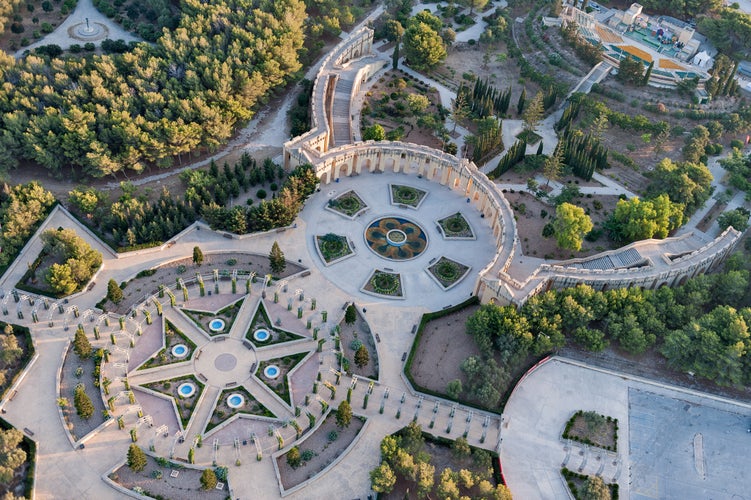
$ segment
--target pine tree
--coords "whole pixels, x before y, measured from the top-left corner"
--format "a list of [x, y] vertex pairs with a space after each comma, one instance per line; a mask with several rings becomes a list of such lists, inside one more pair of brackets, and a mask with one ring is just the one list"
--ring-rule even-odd
[[350, 404], [344, 399], [339, 405], [337, 409], [336, 416], [336, 420], [337, 426], [341, 428], [348, 427], [351, 421], [352, 417], [352, 410]]
[[216, 474], [213, 469], [208, 468], [204, 470], [201, 476], [200, 480], [203, 490], [211, 490], [215, 488], [217, 484], [217, 479]]
[[357, 366], [361, 368], [365, 366], [369, 363], [369, 354], [368, 350], [365, 345], [361, 345], [357, 350], [354, 357], [354, 361]]
[[524, 110], [522, 118], [524, 123], [524, 129], [533, 132], [544, 114], [543, 97], [542, 93], [538, 92], [532, 100], [527, 108]]
[[75, 354], [76, 353], [80, 359], [86, 359], [90, 357], [92, 352], [92, 347], [90, 342], [82, 329], [78, 329], [75, 334], [73, 345]]
[[551, 181], [557, 181], [560, 177], [562, 170], [563, 149], [564, 150], [563, 145], [559, 143], [555, 149], [553, 155], [546, 159], [543, 168], [543, 174], [547, 180], [546, 186], [549, 186]]
[[199, 266], [203, 263], [204, 257], [200, 247], [196, 246], [193, 249], [193, 262], [194, 264]]
[[138, 472], [142, 471], [146, 467], [147, 463], [147, 458], [143, 450], [139, 446], [135, 444], [130, 444], [127, 454], [127, 464], [133, 471]]
[[94, 414], [94, 407], [92, 401], [86, 393], [83, 385], [78, 385], [75, 390], [74, 395], [74, 405], [79, 416], [83, 419], [88, 419]]
[[283, 253], [279, 246], [278, 242], [276, 240], [272, 246], [269, 256], [269, 263], [272, 273], [278, 274], [283, 272], [286, 267], [286, 261]]
[[110, 279], [108, 283], [107, 294], [107, 299], [111, 301], [111, 302], [115, 304], [119, 304], [123, 299], [123, 293], [121, 288], [114, 279]]
[[352, 303], [347, 308], [345, 312], [345, 316], [344, 319], [346, 324], [351, 325], [355, 323], [357, 318], [357, 312], [355, 307]]

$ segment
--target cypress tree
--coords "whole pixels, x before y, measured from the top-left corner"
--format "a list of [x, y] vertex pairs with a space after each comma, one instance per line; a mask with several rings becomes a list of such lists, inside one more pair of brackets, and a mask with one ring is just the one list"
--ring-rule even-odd
[[642, 86], [646, 86], [648, 84], [654, 65], [654, 61], [651, 61], [643, 78], [641, 84]]
[[526, 100], [526, 89], [523, 89], [522, 92], [519, 97], [517, 104], [517, 115], [521, 115], [524, 109]]

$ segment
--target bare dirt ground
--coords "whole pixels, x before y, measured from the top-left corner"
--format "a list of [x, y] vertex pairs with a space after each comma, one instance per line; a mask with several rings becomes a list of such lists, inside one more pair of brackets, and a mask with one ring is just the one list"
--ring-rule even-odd
[[[366, 377], [373, 380], [377, 380], [379, 376], [379, 369], [377, 351], [369, 326], [358, 311], [356, 323], [350, 325], [346, 324], [343, 319], [340, 325], [340, 330], [341, 348], [345, 358], [349, 360], [349, 364], [350, 372], [358, 376]], [[369, 354], [369, 362], [361, 368], [354, 363], [355, 351], [351, 349], [350, 345], [354, 339], [360, 340], [367, 349]]]
[[[42, 0], [29, 0], [20, 4], [17, 9], [15, 14], [21, 16], [22, 20], [18, 22], [23, 28], [23, 32], [19, 33], [14, 33], [11, 29], [11, 24], [13, 24], [13, 15], [9, 19], [4, 32], [0, 33], [0, 49], [11, 54], [20, 48], [36, 41], [39, 37], [34, 36], [35, 32], [43, 36], [41, 26], [45, 23], [49, 23], [53, 28], [60, 25], [70, 14], [61, 14], [62, 2], [58, 1], [50, 2], [53, 10], [46, 12], [41, 8]], [[25, 45], [23, 42], [24, 38], [26, 41]]]
[[[71, 342], [62, 366], [59, 394], [61, 398], [66, 398], [69, 404], [63, 411], [68, 428], [75, 440], [80, 439], [104, 422], [102, 412], [105, 408], [99, 389], [94, 384], [93, 374], [95, 367], [93, 356], [82, 361], [73, 350], [73, 345]], [[74, 406], [74, 395], [75, 389], [78, 384], [82, 384], [94, 407], [94, 412], [88, 420], [79, 417]], [[84, 368], [80, 378], [75, 373], [78, 367]]]
[[427, 389], [440, 393], [445, 392], [448, 382], [455, 379], [459, 379], [465, 387], [468, 379], [460, 369], [461, 363], [468, 357], [481, 354], [474, 341], [465, 332], [465, 324], [470, 315], [477, 310], [480, 306], [471, 306], [433, 321], [428, 322], [423, 329], [420, 341], [416, 349], [410, 371], [414, 381], [419, 385]]
[[[276, 458], [282, 484], [285, 489], [291, 488], [316, 475], [340, 456], [359, 433], [365, 422], [353, 415], [350, 425], [342, 429], [336, 426], [335, 410], [332, 410], [321, 425], [303, 441], [297, 444], [302, 454], [305, 450], [311, 450], [316, 454], [313, 458], [294, 469], [287, 463], [286, 454]], [[335, 440], [331, 441], [328, 435], [335, 431], [337, 435]]]
[[[379, 103], [385, 96], [402, 94], [406, 96], [412, 94], [424, 95], [431, 103], [420, 115], [433, 115], [438, 113], [438, 105], [441, 101], [438, 92], [432, 89], [427, 92], [415, 88], [415, 82], [409, 79], [404, 72], [391, 70], [384, 74], [371, 88], [366, 94], [363, 106], [363, 127], [376, 123], [381, 124], [387, 133], [396, 129], [401, 125], [405, 132], [403, 140], [440, 149], [442, 145], [441, 141], [429, 130], [417, 126], [418, 115], [411, 113], [407, 106], [405, 117], [400, 118], [390, 115], [387, 109], [392, 109], [397, 105], [406, 106], [406, 97], [401, 97], [384, 104]], [[387, 111], [384, 117], [374, 116], [376, 111]], [[371, 110], [371, 113], [366, 113], [365, 110]]]
[[[122, 486], [130, 490], [136, 487], [142, 488], [147, 495], [154, 498], [158, 495], [163, 498], [179, 498], [189, 500], [197, 499], [224, 500], [227, 495], [226, 485], [222, 490], [214, 489], [206, 491], [201, 489], [200, 477], [203, 471], [185, 468], [161, 467], [152, 456], [147, 456], [147, 466], [140, 472], [135, 472], [125, 465], [121, 466], [109, 477]], [[160, 471], [162, 476], [159, 480], [151, 476], [154, 471]], [[170, 477], [172, 470], [180, 471], [177, 477]]]
[[583, 414], [573, 416], [573, 424], [568, 434], [571, 436], [577, 437], [583, 440], [587, 439], [593, 442], [595, 446], [605, 448], [617, 446], [617, 438], [616, 421], [610, 421], [604, 420], [590, 428]]
[[502, 42], [491, 47], [491, 56], [486, 66], [483, 60], [485, 52], [485, 48], [478, 45], [469, 45], [465, 43], [457, 43], [449, 51], [446, 61], [429, 76], [438, 76], [438, 82], [447, 83], [452, 87], [458, 88], [460, 84], [471, 85], [474, 84], [462, 79], [464, 74], [473, 74], [481, 80], [488, 79], [489, 83], [501, 91], [505, 91], [510, 85], [512, 89], [509, 110], [509, 115], [516, 114], [516, 104], [523, 88], [527, 87], [527, 96], [533, 96], [539, 89], [535, 83], [527, 81], [521, 86], [519, 69], [514, 60], [506, 57], [506, 46]]
[[[123, 291], [124, 298], [120, 304], [115, 305], [108, 301], [104, 304], [104, 308], [109, 311], [121, 314], [125, 314], [135, 305], [143, 301], [144, 295], [156, 293], [160, 284], [172, 286], [176, 277], [192, 278], [196, 271], [205, 272], [214, 268], [228, 268], [226, 262], [232, 259], [236, 260], [236, 264], [230, 267], [239, 269], [256, 271], [257, 275], [261, 277], [271, 272], [268, 256], [246, 253], [223, 253], [219, 254], [205, 254], [202, 267], [194, 266], [191, 257], [171, 262], [157, 268], [157, 272], [151, 276], [132, 279]], [[281, 279], [303, 270], [303, 267], [288, 261], [285, 271], [277, 277]], [[182, 264], [186, 269], [184, 273], [178, 274], [177, 270]]]
[[[555, 214], [555, 207], [525, 192], [506, 192], [505, 196], [514, 210], [517, 220], [517, 231], [521, 242], [524, 255], [553, 259], [564, 259], [591, 256], [604, 250], [617, 248], [604, 234], [594, 242], [584, 241], [581, 251], [577, 252], [559, 249], [554, 236], [543, 237], [542, 232], [545, 225], [551, 222]], [[573, 201], [573, 203], [583, 208], [589, 214], [596, 229], [601, 227], [613, 211], [618, 200], [617, 196], [598, 196], [594, 198], [588, 198], [584, 196]], [[596, 198], [603, 207], [595, 210], [594, 203]], [[543, 212], [547, 212], [546, 216], [542, 218]]]

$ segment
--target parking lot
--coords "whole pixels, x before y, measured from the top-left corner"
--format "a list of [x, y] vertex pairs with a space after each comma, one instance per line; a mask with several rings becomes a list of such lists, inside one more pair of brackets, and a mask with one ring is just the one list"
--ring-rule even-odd
[[629, 391], [629, 430], [631, 499], [686, 499], [690, 498], [715, 499], [749, 498], [751, 479], [745, 468], [751, 436], [748, 432], [750, 416], [737, 408], [717, 409], [713, 401], [701, 400], [680, 394], [671, 397], [631, 387]]
[[[751, 407], [712, 396], [588, 365], [566, 358], [552, 357], [523, 379], [510, 397], [503, 414], [501, 460], [507, 484], [517, 497], [527, 499], [567, 498], [568, 492], [560, 472], [562, 464], [573, 470], [584, 469], [583, 474], [600, 474], [608, 482], [618, 482], [621, 498], [634, 500], [657, 499], [700, 500], [751, 499], [751, 476], [747, 472], [751, 432]], [[579, 409], [597, 412], [618, 419], [618, 452], [612, 454], [574, 445], [573, 452], [568, 452], [561, 434], [570, 416]]]

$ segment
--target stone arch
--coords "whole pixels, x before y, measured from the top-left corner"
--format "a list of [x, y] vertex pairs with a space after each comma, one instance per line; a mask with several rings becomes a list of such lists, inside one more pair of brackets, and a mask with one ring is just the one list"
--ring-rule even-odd
[[678, 279], [677, 286], [684, 286], [688, 279], [688, 276], [684, 274]]

